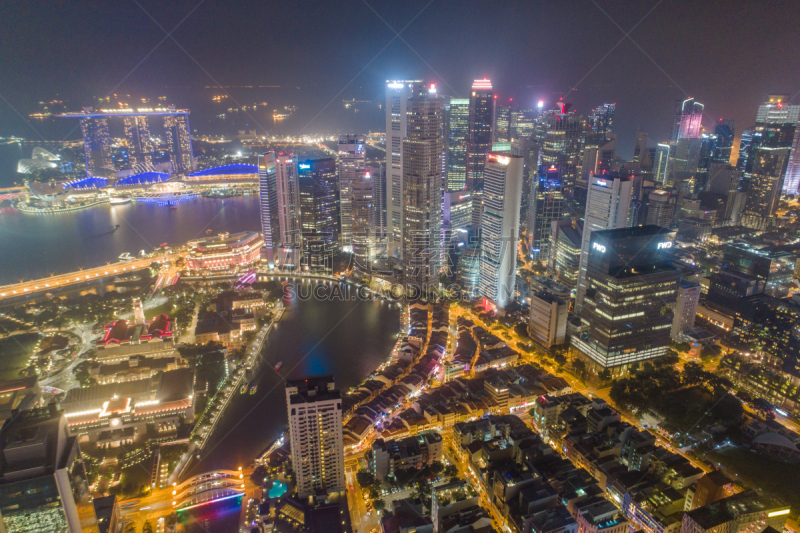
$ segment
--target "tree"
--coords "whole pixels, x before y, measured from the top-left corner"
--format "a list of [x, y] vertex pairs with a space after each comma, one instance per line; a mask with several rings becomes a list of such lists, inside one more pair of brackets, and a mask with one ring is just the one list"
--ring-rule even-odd
[[362, 470], [356, 473], [356, 479], [358, 483], [361, 487], [365, 489], [373, 486], [377, 482], [373, 474], [365, 470]]
[[444, 465], [439, 461], [434, 461], [430, 466], [430, 470], [432, 475], [436, 476], [440, 474], [441, 474], [444, 469]]
[[268, 475], [268, 472], [265, 466], [259, 464], [254, 470], [250, 477], [251, 482], [255, 485], [261, 486]]
[[572, 362], [572, 367], [578, 372], [582, 374], [586, 369], [586, 365], [584, 361], [580, 359], [577, 359]]
[[142, 533], [153, 533], [153, 528], [151, 522], [148, 520], [146, 520], [143, 526]]
[[566, 358], [563, 354], [559, 353], [556, 353], [553, 357], [554, 361], [559, 365], [563, 366], [566, 362]]
[[375, 510], [379, 512], [383, 510], [385, 507], [385, 501], [382, 499], [375, 499], [372, 503]]
[[684, 366], [682, 378], [684, 385], [689, 386], [694, 386], [706, 382], [706, 373], [701, 365], [695, 362], [687, 362]]
[[451, 464], [444, 468], [444, 475], [449, 478], [452, 478], [458, 475], [458, 469], [455, 464]]

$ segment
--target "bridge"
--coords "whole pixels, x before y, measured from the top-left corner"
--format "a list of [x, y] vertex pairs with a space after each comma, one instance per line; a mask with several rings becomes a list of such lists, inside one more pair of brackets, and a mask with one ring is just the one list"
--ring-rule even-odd
[[242, 471], [218, 470], [197, 475], [179, 484], [172, 487], [173, 510], [178, 511], [184, 511], [204, 504], [233, 498], [244, 495], [246, 482]]
[[126, 262], [120, 262], [99, 267], [87, 269], [76, 272], [68, 273], [30, 281], [25, 281], [15, 284], [0, 286], [0, 301], [34, 294], [40, 292], [47, 292], [60, 289], [72, 285], [98, 280], [106, 277], [129, 273], [149, 268], [150, 264], [159, 261], [155, 256]]

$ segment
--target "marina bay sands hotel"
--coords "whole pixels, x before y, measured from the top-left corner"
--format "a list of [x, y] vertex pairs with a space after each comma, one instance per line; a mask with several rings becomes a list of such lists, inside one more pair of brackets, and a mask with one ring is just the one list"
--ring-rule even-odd
[[152, 168], [155, 147], [150, 135], [149, 117], [163, 117], [167, 146], [174, 173], [188, 173], [192, 171], [193, 158], [189, 122], [189, 110], [170, 107], [164, 108], [114, 109], [101, 109], [97, 111], [90, 107], [86, 108], [80, 113], [68, 113], [57, 116], [80, 119], [81, 128], [83, 134], [87, 177], [115, 178], [116, 173], [111, 151], [111, 140], [109, 132], [108, 121], [109, 117], [123, 117], [124, 131], [128, 147], [128, 162], [132, 168], [147, 170]]

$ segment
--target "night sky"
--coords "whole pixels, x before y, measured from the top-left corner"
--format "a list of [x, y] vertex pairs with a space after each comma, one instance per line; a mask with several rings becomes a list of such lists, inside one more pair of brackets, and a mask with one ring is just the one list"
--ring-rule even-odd
[[[335, 132], [346, 126], [383, 131], [383, 110], [341, 123], [342, 98], [383, 101], [384, 80], [392, 78], [420, 78], [438, 83], [440, 93], [466, 97], [473, 78], [491, 78], [502, 102], [512, 97], [526, 107], [541, 99], [551, 102], [564, 94], [580, 113], [604, 102], [617, 103], [614, 131], [619, 134], [621, 156], [630, 157], [637, 128], [662, 141], [668, 134], [674, 99], [690, 95], [706, 105], [705, 127], [722, 117], [736, 119], [737, 134], [754, 122], [757, 106], [771, 93], [795, 94], [800, 88], [800, 11], [796, 2], [760, 2], [647, 0], [479, 1], [435, 0], [319, 2], [223, 1], [143, 0], [88, 1], [10, 0], [0, 3], [0, 134], [35, 135], [10, 106], [26, 118], [40, 100], [64, 99], [73, 110], [113, 91], [153, 97], [166, 91], [178, 106], [192, 105], [181, 95], [211, 85], [280, 85], [283, 92], [275, 99], [298, 106], [301, 117], [295, 129], [310, 133]], [[630, 34], [642, 49], [628, 39], [615, 46], [634, 25], [651, 12]], [[410, 24], [399, 39], [375, 12], [397, 31]], [[169, 32], [186, 17], [170, 40], [158, 24]], [[241, 93], [230, 92], [239, 100], [249, 98]], [[202, 124], [192, 124], [203, 134]]]

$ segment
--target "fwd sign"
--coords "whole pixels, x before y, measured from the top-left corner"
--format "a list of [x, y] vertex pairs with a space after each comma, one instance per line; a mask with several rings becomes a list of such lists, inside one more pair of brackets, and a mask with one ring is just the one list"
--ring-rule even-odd
[[658, 243], [657, 249], [668, 249], [672, 247], [673, 243], [669, 241], [666, 242]]
[[597, 250], [601, 253], [605, 253], [606, 249], [606, 247], [597, 243], [593, 243], [592, 246], [592, 248]]

